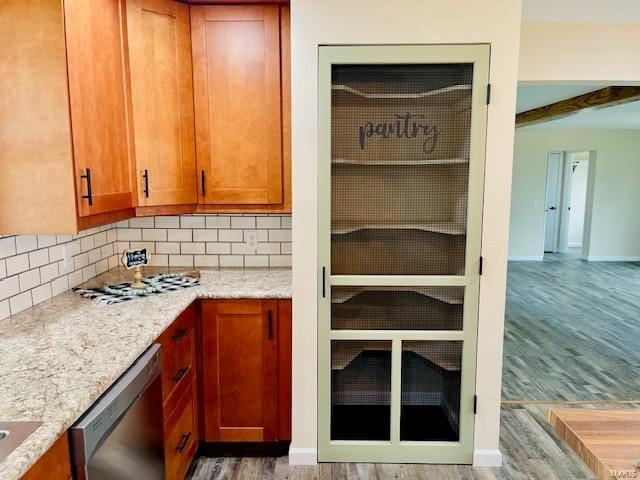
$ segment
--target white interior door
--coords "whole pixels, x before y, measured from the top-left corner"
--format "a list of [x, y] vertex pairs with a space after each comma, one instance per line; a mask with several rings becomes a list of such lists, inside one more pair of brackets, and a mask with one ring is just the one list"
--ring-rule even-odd
[[544, 242], [544, 253], [556, 252], [558, 249], [559, 217], [561, 197], [561, 176], [563, 161], [563, 152], [550, 152], [548, 158], [545, 203], [545, 219]]

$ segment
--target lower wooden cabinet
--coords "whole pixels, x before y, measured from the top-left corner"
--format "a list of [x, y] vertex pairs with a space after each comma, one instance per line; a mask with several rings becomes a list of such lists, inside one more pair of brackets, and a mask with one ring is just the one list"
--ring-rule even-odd
[[202, 395], [203, 439], [208, 442], [263, 442], [290, 439], [290, 337], [291, 325], [289, 300], [256, 300], [206, 300], [202, 302], [202, 368], [201, 389]]
[[68, 435], [66, 433], [61, 436], [41, 458], [22, 476], [21, 480], [40, 480], [44, 479], [51, 480], [70, 480], [72, 477], [72, 473]]
[[158, 339], [162, 349], [162, 369], [161, 374], [163, 398], [165, 460], [165, 479], [170, 480], [183, 479], [195, 454], [199, 443], [196, 363], [196, 344], [197, 304], [191, 304]]

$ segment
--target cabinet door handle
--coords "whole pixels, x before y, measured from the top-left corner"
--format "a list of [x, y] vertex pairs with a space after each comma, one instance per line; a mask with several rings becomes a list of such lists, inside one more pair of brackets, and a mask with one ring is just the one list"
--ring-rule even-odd
[[201, 170], [201, 189], [203, 198], [205, 196], [206, 188], [205, 175], [205, 171], [203, 170]]
[[271, 340], [272, 340], [273, 334], [273, 326], [272, 311], [270, 310], [268, 310], [268, 339]]
[[173, 341], [178, 342], [182, 340], [190, 330], [189, 328], [183, 328], [178, 330], [177, 330], [176, 334], [171, 337]]
[[191, 437], [192, 433], [190, 431], [188, 434], [184, 435], [181, 436], [181, 440], [179, 444], [176, 448], [176, 452], [178, 453], [182, 453], [186, 447]]
[[178, 372], [173, 378], [172, 381], [177, 384], [178, 383], [183, 379], [186, 374], [188, 370], [188, 367], [182, 367]]
[[87, 199], [89, 204], [87, 205], [92, 206], [93, 202], [92, 201], [92, 190], [91, 177], [91, 173], [89, 168], [85, 168], [85, 174], [81, 175], [81, 179], [85, 179], [87, 184], [87, 194], [82, 196], [83, 199]]
[[147, 199], [149, 196], [149, 176], [147, 168], [146, 170], [145, 168], [143, 176], [145, 184], [144, 190], [143, 191]]

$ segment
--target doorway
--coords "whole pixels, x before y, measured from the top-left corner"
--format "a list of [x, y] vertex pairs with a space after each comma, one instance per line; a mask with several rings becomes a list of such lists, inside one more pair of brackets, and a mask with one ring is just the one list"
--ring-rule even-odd
[[546, 179], [544, 233], [544, 253], [567, 253], [572, 252], [581, 253], [585, 244], [585, 237], [589, 232], [584, 229], [586, 216], [589, 179], [590, 151], [555, 151], [549, 153], [547, 161], [547, 175]]

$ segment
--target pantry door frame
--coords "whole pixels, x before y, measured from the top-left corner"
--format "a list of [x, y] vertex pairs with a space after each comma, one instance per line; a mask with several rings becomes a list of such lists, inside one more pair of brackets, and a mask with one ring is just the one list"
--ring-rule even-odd
[[[318, 460], [322, 462], [362, 462], [472, 464], [473, 458], [478, 310], [486, 132], [490, 44], [466, 44], [462, 45], [393, 45], [319, 46], [318, 109], [318, 383]], [[333, 65], [384, 64], [442, 64], [473, 63], [472, 108], [470, 139], [465, 275], [331, 275], [331, 86]], [[392, 341], [391, 398], [391, 441], [330, 440], [331, 409], [331, 340], [388, 340]], [[400, 420], [402, 340], [451, 340], [463, 342], [461, 378], [459, 442], [423, 441], [400, 441]], [[465, 286], [463, 331], [373, 330], [331, 330], [331, 286]]]

